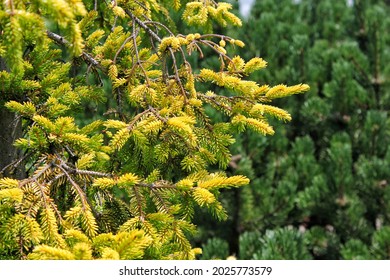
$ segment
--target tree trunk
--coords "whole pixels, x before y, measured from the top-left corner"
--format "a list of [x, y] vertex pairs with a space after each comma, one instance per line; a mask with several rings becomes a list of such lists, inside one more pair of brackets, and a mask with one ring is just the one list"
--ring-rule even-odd
[[22, 127], [21, 118], [16, 115], [15, 113], [11, 112], [5, 107], [0, 105], [0, 177], [10, 177], [14, 178], [21, 179], [25, 177], [25, 169], [23, 163], [18, 162], [22, 157], [22, 152], [14, 147], [13, 144], [18, 138], [22, 137]]

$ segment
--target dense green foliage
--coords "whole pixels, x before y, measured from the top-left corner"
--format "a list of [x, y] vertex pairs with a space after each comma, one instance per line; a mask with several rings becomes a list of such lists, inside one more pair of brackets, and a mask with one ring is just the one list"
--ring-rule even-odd
[[[241, 26], [241, 20], [231, 12], [232, 6], [228, 3], [209, 1], [172, 1], [142, 0], [138, 1], [46, 0], [7, 0], [0, 3], [0, 83], [1, 111], [10, 112], [11, 118], [0, 120], [0, 130], [13, 135], [18, 128], [22, 135], [12, 144], [24, 153], [20, 158], [11, 145], [0, 147], [3, 155], [14, 154], [14, 159], [0, 165], [0, 259], [194, 259], [201, 251], [190, 243], [190, 236], [197, 231], [194, 222], [200, 208], [207, 209], [208, 215], [218, 220], [226, 220], [227, 214], [219, 199], [221, 190], [248, 185], [249, 179], [242, 175], [229, 176], [224, 172], [232, 158], [229, 148], [235, 141], [233, 135], [248, 129], [267, 136], [275, 133], [268, 120], [271, 116], [284, 121], [292, 120], [288, 112], [272, 105], [273, 100], [309, 90], [308, 85], [299, 83], [294, 86], [261, 84], [250, 78], [251, 73], [266, 67], [266, 62], [259, 57], [243, 59], [234, 53], [245, 45], [241, 40], [212, 31], [217, 26]], [[198, 61], [215, 56], [218, 66], [197, 68]], [[183, 22], [195, 32], [181, 32], [178, 21]], [[219, 120], [210, 118], [210, 112], [219, 112], [224, 116]], [[16, 122], [5, 121], [14, 117]]]
[[[217, 238], [229, 241], [231, 254], [244, 259], [390, 259], [390, 128], [389, 113], [390, 105], [390, 38], [388, 32], [390, 25], [390, 8], [388, 1], [356, 0], [349, 6], [346, 1], [321, 0], [281, 1], [257, 0], [248, 19], [237, 35], [249, 43], [242, 57], [257, 55], [263, 57], [270, 65], [268, 71], [254, 73], [252, 78], [262, 83], [307, 81], [312, 89], [309, 93], [296, 98], [283, 100], [279, 104], [294, 116], [292, 122], [280, 128], [278, 124], [274, 137], [260, 138], [251, 133], [240, 136], [232, 151], [240, 161], [231, 168], [232, 174], [244, 174], [251, 179], [250, 187], [224, 194], [224, 201], [231, 218], [224, 227], [233, 229], [229, 232], [210, 231], [205, 224], [201, 238], [212, 236], [211, 242], [222, 242]], [[209, 256], [224, 257], [224, 253], [208, 252]], [[214, 247], [208, 244], [207, 250]]]

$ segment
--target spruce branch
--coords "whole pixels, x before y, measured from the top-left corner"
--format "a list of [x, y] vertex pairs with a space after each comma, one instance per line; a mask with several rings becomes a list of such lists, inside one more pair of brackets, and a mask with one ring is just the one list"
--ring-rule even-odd
[[43, 174], [48, 170], [54, 166], [54, 161], [50, 161], [52, 162], [46, 164], [38, 173], [33, 176], [29, 178], [23, 179], [25, 180], [20, 181], [19, 186], [20, 187], [21, 187], [32, 182], [36, 180]]
[[164, 210], [165, 213], [169, 213], [169, 207], [164, 199], [156, 189], [152, 188], [150, 188], [151, 193], [156, 197], [159, 202], [159, 206], [160, 204]]
[[[139, 120], [144, 116], [146, 116], [149, 112], [150, 114], [151, 109], [147, 109], [149, 110], [146, 110], [138, 114], [134, 117], [133, 118], [131, 122], [127, 127], [128, 130], [131, 131], [132, 131], [134, 126], [137, 122]], [[151, 107], [150, 105], [149, 107]]]
[[171, 36], [175, 36], [173, 32], [166, 26], [160, 22], [152, 21], [153, 20], [149, 20], [142, 22], [146, 25], [150, 25], [149, 24], [161, 27], [167, 31], [170, 35]]
[[110, 173], [105, 173], [96, 171], [88, 170], [84, 170], [70, 167], [64, 163], [63, 162], [62, 166], [71, 173], [82, 175], [88, 175], [92, 177], [112, 177], [112, 174]]
[[[70, 44], [64, 37], [59, 35], [55, 33], [50, 31], [46, 31], [47, 36], [52, 40], [56, 42], [57, 44], [65, 46], [70, 46]], [[87, 63], [87, 64], [91, 65], [100, 69], [102, 69], [102, 67], [98, 61], [91, 56], [93, 55], [87, 54], [89, 53], [83, 51], [81, 55], [81, 56]]]
[[212, 96], [209, 96], [205, 94], [198, 93], [198, 96], [204, 99], [211, 101], [213, 103], [217, 106], [221, 108], [223, 108], [228, 111], [230, 112], [232, 111], [232, 107], [221, 103], [216, 100], [216, 97]]
[[[179, 84], [182, 95], [185, 101], [186, 104], [187, 102], [187, 97], [186, 92], [182, 83], [182, 79], [179, 76], [179, 71], [177, 67], [177, 64], [175, 56], [173, 51], [172, 48], [169, 47], [169, 51], [171, 55], [171, 57], [173, 61], [174, 73], [176, 82]], [[181, 47], [180, 48], [181, 50]]]
[[143, 210], [142, 203], [142, 196], [139, 192], [139, 191], [136, 187], [132, 187], [133, 191], [134, 192], [137, 203], [138, 213], [139, 211], [140, 220], [143, 222], [145, 219], [145, 214]]
[[162, 39], [149, 27], [141, 20], [135, 16], [127, 9], [125, 9], [126, 14], [131, 18], [143, 29], [155, 40], [160, 43]]
[[86, 195], [80, 186], [78, 185], [64, 168], [62, 164], [56, 166], [64, 173], [68, 180], [76, 191], [77, 192], [82, 204], [82, 208], [84, 212], [85, 211], [90, 208], [86, 206], [88, 205], [88, 203]]
[[[135, 30], [132, 35], [126, 38], [120, 47], [115, 54], [113, 61], [114, 65], [116, 62], [117, 58], [121, 52], [122, 52], [125, 47], [126, 44], [131, 40], [136, 40], [136, 38], [138, 34], [137, 30], [136, 32]], [[136, 44], [134, 43], [135, 50], [137, 51]]]
[[133, 32], [132, 39], [137, 62], [133, 65], [131, 72], [132, 74], [135, 70], [137, 65], [138, 65], [144, 74], [145, 80], [147, 85], [149, 86], [150, 82], [148, 77], [139, 57], [138, 44], [137, 46], [136, 38], [139, 32], [137, 28], [136, 27], [135, 20], [134, 17], [132, 21], [133, 27]]
[[3, 174], [7, 169], [11, 168], [12, 170], [16, 170], [21, 163], [26, 159], [32, 155], [32, 152], [28, 152], [30, 153], [27, 153], [20, 158], [15, 160], [2, 168], [0, 171], [0, 174]]

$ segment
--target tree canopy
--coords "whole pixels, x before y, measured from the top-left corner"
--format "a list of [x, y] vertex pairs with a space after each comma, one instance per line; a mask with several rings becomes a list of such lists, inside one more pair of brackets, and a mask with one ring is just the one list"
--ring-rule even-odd
[[[6, 160], [1, 162], [0, 197], [0, 258], [33, 259], [192, 259], [202, 251], [190, 245], [189, 236], [197, 230], [192, 221], [198, 208], [206, 208], [212, 216], [220, 220], [226, 219], [227, 215], [219, 200], [220, 190], [248, 185], [249, 179], [242, 175], [228, 176], [224, 171], [232, 158], [228, 147], [235, 142], [234, 134], [249, 129], [264, 135], [274, 134], [269, 117], [284, 121], [292, 120], [288, 112], [272, 104], [273, 100], [309, 90], [309, 85], [267, 85], [251, 79], [251, 74], [266, 67], [266, 63], [260, 56], [245, 60], [234, 53], [245, 45], [243, 41], [214, 31], [215, 27], [241, 26], [242, 22], [231, 10], [232, 4], [213, 1], [167, 1], [145, 0], [134, 1], [50, 0], [6, 0], [0, 6], [0, 93], [2, 114], [7, 114], [0, 123], [3, 132], [11, 136], [0, 149]], [[197, 61], [217, 58], [218, 66], [214, 68], [197, 68]], [[222, 112], [221, 120], [210, 119], [210, 111]], [[179, 22], [185, 22], [185, 29]]]

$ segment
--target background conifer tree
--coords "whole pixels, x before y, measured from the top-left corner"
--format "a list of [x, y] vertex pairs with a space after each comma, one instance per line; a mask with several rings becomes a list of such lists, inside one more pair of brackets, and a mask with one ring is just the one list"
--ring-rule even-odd
[[[213, 31], [216, 26], [241, 26], [241, 20], [233, 13], [231, 4], [212, 1], [166, 1], [144, 0], [138, 1], [46, 0], [22, 1], [10, 0], [0, 3], [0, 90], [2, 119], [0, 125], [2, 132], [0, 171], [0, 259], [193, 259], [202, 251], [190, 244], [190, 236], [197, 231], [194, 222], [198, 208], [207, 209], [209, 215], [218, 220], [226, 220], [227, 214], [219, 199], [221, 190], [248, 185], [249, 179], [242, 175], [229, 176], [224, 172], [231, 159], [229, 148], [235, 141], [233, 135], [248, 129], [263, 135], [271, 135], [275, 132], [269, 121], [270, 117], [288, 121], [292, 118], [287, 111], [272, 105], [275, 99], [307, 91], [309, 85], [264, 85], [250, 79], [251, 73], [266, 67], [266, 62], [258, 56], [245, 60], [234, 53], [245, 44], [241, 40]], [[216, 56], [217, 66], [197, 68], [198, 61]], [[212, 111], [222, 112], [223, 118], [210, 120]], [[186, 23], [192, 32], [182, 32], [178, 21]]]
[[[244, 174], [251, 179], [251, 186], [223, 196], [224, 205], [228, 205], [228, 213], [233, 213], [229, 225], [233, 230], [228, 236], [203, 229], [204, 236], [212, 236], [211, 242], [223, 242], [217, 238], [230, 242], [230, 252], [244, 259], [389, 259], [389, 230], [390, 126], [388, 113], [390, 106], [390, 37], [387, 31], [390, 26], [388, 1], [361, 0], [351, 1], [313, 0], [291, 1], [257, 0], [254, 5], [248, 18], [238, 36], [246, 39], [249, 43], [243, 57], [259, 55], [269, 62], [268, 71], [255, 72], [251, 78], [262, 83], [307, 81], [311, 88], [310, 93], [291, 99], [280, 100], [279, 106], [286, 108], [294, 117], [291, 123], [278, 127], [274, 136], [260, 139], [249, 132], [241, 135], [231, 151], [240, 161], [232, 166], [231, 174]], [[208, 245], [206, 250], [212, 250], [213, 246]]]

